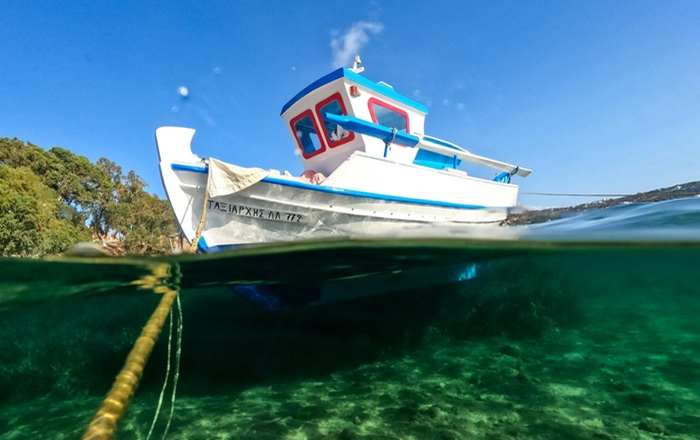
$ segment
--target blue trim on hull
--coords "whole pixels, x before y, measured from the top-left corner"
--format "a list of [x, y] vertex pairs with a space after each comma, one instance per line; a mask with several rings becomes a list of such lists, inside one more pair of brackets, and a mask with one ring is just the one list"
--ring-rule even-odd
[[195, 166], [172, 163], [171, 165], [171, 169], [175, 171], [185, 171], [203, 174], [208, 174], [208, 167]]
[[204, 237], [200, 236], [200, 237], [197, 243], [197, 247], [199, 251], [206, 253], [208, 252], [209, 247]]
[[287, 102], [282, 108], [280, 114], [283, 114], [298, 101], [313, 91], [335, 80], [343, 77], [350, 81], [357, 83], [357, 84], [398, 102], [411, 107], [423, 113], [428, 114], [428, 109], [425, 105], [413, 100], [398, 93], [392, 88], [384, 84], [374, 82], [346, 68], [340, 68], [322, 77], [308, 85]]
[[201, 253], [216, 253], [225, 251], [230, 250], [236, 248], [240, 246], [239, 244], [233, 244], [210, 246], [208, 245], [203, 235], [199, 240], [197, 245], [198, 249]]
[[[487, 209], [488, 207], [481, 205], [461, 204], [457, 203], [397, 196], [333, 187], [286, 180], [269, 176], [262, 179], [262, 182], [320, 192], [332, 194], [386, 201], [422, 205], [461, 209]], [[184, 165], [171, 164], [172, 169], [178, 171], [186, 171], [206, 174], [208, 168]]]
[[486, 207], [481, 205], [460, 204], [456, 203], [424, 199], [420, 199], [367, 192], [334, 187], [310, 184], [302, 182], [296, 182], [279, 179], [272, 177], [266, 177], [261, 181], [269, 183], [321, 192], [356, 197], [395, 202], [413, 204], [443, 207], [461, 209], [486, 209]]
[[198, 173], [208, 174], [208, 169], [209, 168], [200, 166], [188, 165], [172, 163], [171, 165], [171, 169], [175, 171], [187, 171], [191, 172]]

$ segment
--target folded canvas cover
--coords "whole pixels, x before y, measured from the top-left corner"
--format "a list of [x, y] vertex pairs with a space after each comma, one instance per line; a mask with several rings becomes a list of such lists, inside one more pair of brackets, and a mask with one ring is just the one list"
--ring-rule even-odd
[[249, 187], [265, 178], [268, 175], [268, 171], [258, 168], [246, 168], [223, 162], [213, 158], [209, 158], [208, 193], [209, 197], [219, 197], [234, 194]]

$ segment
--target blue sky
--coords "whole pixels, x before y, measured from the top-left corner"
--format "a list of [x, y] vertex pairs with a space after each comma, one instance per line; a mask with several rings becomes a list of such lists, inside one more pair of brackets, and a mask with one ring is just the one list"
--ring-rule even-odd
[[[144, 177], [154, 193], [162, 195], [152, 134], [157, 126], [174, 124], [196, 127], [195, 151], [234, 163], [300, 171], [293, 144], [278, 113], [285, 100], [359, 50], [371, 79], [388, 81], [399, 91], [430, 106], [425, 132], [460, 143], [476, 152], [533, 168], [536, 172], [528, 179], [517, 179], [523, 191], [586, 192], [633, 192], [700, 178], [700, 1], [585, 1], [433, 2], [326, 1], [322, 2], [144, 2], [140, 1], [4, 2], [0, 16], [0, 136], [17, 137], [48, 147], [60, 144], [94, 160], [105, 155]], [[523, 196], [525, 205], [536, 206], [577, 201]], [[187, 86], [191, 95], [185, 100], [176, 93], [179, 86]]]

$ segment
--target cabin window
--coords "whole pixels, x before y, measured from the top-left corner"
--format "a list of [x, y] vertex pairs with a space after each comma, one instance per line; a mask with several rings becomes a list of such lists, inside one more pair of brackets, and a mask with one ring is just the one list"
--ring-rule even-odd
[[291, 120], [290, 125], [295, 138], [304, 158], [309, 158], [321, 153], [325, 150], [324, 146], [319, 135], [319, 131], [313, 116], [312, 110], [306, 110]]
[[354, 133], [350, 132], [334, 122], [326, 120], [325, 115], [327, 113], [339, 115], [347, 115], [346, 109], [342, 99], [340, 93], [336, 93], [320, 102], [316, 105], [316, 111], [322, 127], [327, 145], [331, 147], [337, 147], [353, 140], [354, 138]]
[[370, 98], [368, 102], [369, 109], [373, 122], [388, 127], [395, 128], [400, 131], [410, 132], [409, 119], [407, 112], [375, 98]]

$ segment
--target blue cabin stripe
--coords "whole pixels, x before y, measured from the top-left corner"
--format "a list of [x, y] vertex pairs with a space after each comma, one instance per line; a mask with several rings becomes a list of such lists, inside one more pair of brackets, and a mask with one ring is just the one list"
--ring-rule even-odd
[[344, 68], [340, 68], [324, 76], [313, 82], [304, 88], [287, 102], [282, 108], [280, 115], [285, 113], [292, 105], [311, 92], [316, 89], [335, 80], [344, 76]]

